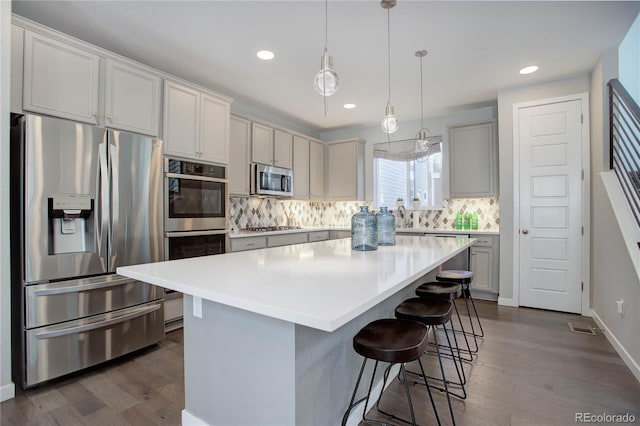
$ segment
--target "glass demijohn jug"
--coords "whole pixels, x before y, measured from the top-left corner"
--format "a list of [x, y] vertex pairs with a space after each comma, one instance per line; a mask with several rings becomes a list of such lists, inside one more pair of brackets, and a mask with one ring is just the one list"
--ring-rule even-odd
[[380, 207], [380, 210], [377, 214], [378, 242], [378, 246], [390, 246], [395, 245], [395, 218], [393, 214], [389, 212], [387, 207]]
[[368, 211], [368, 206], [361, 206], [360, 211], [352, 216], [351, 223], [352, 250], [367, 251], [376, 250], [378, 245], [377, 239], [378, 235], [377, 228], [377, 222], [376, 215]]

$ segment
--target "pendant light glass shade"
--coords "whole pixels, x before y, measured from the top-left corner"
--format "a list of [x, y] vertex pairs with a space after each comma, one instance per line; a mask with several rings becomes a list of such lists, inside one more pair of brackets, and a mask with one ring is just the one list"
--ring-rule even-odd
[[314, 77], [314, 87], [317, 93], [323, 96], [330, 96], [336, 93], [339, 87], [339, 80], [338, 76], [333, 69], [333, 62], [332, 58], [328, 53], [326, 47], [321, 58], [321, 67]]
[[388, 134], [393, 133], [398, 130], [398, 125], [393, 106], [388, 102], [385, 108], [385, 115], [381, 123], [383, 131]]
[[387, 10], [387, 22], [388, 54], [388, 99], [381, 125], [384, 132], [388, 134], [395, 133], [398, 129], [398, 122], [394, 112], [394, 108], [391, 104], [391, 60], [390, 53], [391, 55], [390, 32], [390, 17], [389, 10], [395, 6], [397, 0], [382, 0], [381, 3], [382, 8]]

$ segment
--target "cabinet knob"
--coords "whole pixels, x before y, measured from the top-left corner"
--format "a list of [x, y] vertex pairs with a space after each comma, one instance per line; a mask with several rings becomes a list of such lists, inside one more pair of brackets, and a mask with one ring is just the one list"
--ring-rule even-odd
[[529, 233], [529, 230], [527, 229], [523, 229], [522, 232], [522, 234], [526, 234], [525, 235]]

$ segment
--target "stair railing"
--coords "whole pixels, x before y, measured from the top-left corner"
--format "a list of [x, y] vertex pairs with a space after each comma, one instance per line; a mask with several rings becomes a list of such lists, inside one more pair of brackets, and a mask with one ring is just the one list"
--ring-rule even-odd
[[609, 93], [610, 123], [610, 168], [614, 170], [617, 176], [634, 215], [636, 221], [640, 227], [640, 108], [622, 85], [617, 79], [613, 79], [608, 82]]

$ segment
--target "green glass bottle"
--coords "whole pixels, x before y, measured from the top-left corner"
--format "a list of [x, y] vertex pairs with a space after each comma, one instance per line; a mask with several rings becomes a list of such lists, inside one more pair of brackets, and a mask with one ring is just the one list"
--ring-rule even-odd
[[471, 229], [473, 230], [477, 230], [478, 228], [478, 217], [477, 212], [473, 212], [472, 216], [471, 217]]
[[467, 212], [464, 215], [464, 229], [469, 230], [467, 229], [471, 229], [471, 214]]
[[463, 216], [461, 211], [456, 214], [454, 225], [455, 229], [462, 229], [463, 227]]

